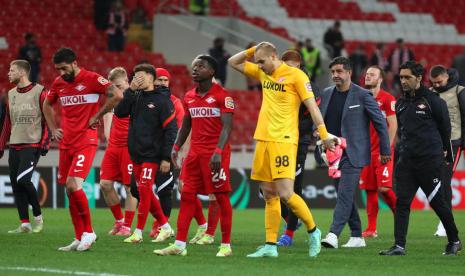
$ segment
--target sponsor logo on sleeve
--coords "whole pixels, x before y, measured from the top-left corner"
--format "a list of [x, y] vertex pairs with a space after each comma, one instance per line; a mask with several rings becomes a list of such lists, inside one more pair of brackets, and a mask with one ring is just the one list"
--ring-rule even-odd
[[109, 81], [103, 77], [101, 75], [98, 79], [98, 82], [103, 85], [105, 85], [109, 83]]
[[395, 106], [396, 102], [394, 101], [392, 101], [391, 104], [391, 110], [394, 111], [395, 111]]
[[305, 83], [305, 86], [308, 92], [313, 92], [312, 87], [310, 82], [306, 82], [308, 83]]
[[229, 109], [233, 109], [235, 108], [234, 101], [231, 97], [226, 97], [225, 100], [225, 107]]

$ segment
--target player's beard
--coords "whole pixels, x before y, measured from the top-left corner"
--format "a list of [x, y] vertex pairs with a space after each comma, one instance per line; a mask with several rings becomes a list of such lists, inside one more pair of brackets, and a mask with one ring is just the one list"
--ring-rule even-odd
[[378, 85], [372, 84], [365, 84], [365, 88], [369, 90], [374, 88]]
[[19, 81], [20, 83], [20, 78], [18, 78], [10, 80], [11, 83], [15, 85], [18, 85]]
[[74, 81], [75, 77], [75, 71], [73, 68], [73, 71], [71, 73], [62, 75], [62, 79], [65, 81], [70, 83]]

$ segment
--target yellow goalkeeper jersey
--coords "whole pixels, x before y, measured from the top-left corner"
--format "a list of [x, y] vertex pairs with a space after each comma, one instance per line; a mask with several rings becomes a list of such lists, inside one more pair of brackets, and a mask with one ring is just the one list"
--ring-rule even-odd
[[261, 70], [258, 65], [250, 62], [246, 62], [244, 68], [244, 73], [250, 77], [259, 80], [262, 85], [263, 98], [256, 129], [253, 138], [257, 140], [290, 143], [297, 144], [299, 136], [298, 123], [299, 109], [301, 102], [314, 96], [308, 76], [300, 69], [289, 66], [283, 62], [271, 75], [268, 75]]

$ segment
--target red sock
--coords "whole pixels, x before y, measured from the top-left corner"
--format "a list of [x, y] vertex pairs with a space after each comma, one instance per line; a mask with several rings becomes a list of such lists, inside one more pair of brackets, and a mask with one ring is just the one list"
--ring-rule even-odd
[[379, 208], [378, 203], [378, 191], [366, 190], [367, 198], [367, 203], [366, 208], [368, 220], [368, 225], [367, 229], [373, 231], [375, 231], [377, 226], [377, 217]]
[[292, 239], [293, 239], [294, 233], [294, 231], [292, 230], [286, 229], [285, 232], [285, 234], [291, 238]]
[[135, 213], [134, 211], [127, 211], [126, 209], [124, 219], [124, 226], [129, 227], [127, 228], [131, 228], [132, 226], [132, 224]]
[[136, 228], [142, 230], [144, 229], [148, 215], [151, 205], [151, 194], [153, 194], [153, 191], [151, 189], [152, 184], [148, 181], [140, 181], [138, 187], [139, 197], [140, 197], [138, 209], [137, 219], [137, 223]]
[[84, 232], [91, 233], [93, 232], [93, 228], [92, 228], [90, 211], [87, 197], [83, 189], [80, 189], [72, 193], [72, 197], [74, 198], [76, 205], [80, 215], [83, 222], [84, 230]]
[[209, 201], [208, 214], [208, 227], [205, 233], [211, 236], [214, 236], [220, 216], [219, 204], [218, 204], [217, 200], [212, 200], [214, 201]]
[[117, 220], [122, 220], [124, 218], [123, 215], [120, 203], [118, 203], [110, 207], [111, 211], [116, 221]]
[[222, 192], [224, 193], [215, 193], [215, 196], [220, 207], [220, 212], [221, 218], [220, 222], [221, 226], [222, 238], [222, 243], [229, 244], [231, 239], [232, 221], [232, 207], [230, 201], [229, 196], [227, 192]]
[[196, 210], [196, 201], [197, 195], [190, 193], [182, 193], [181, 198], [180, 209], [177, 221], [177, 229], [176, 240], [185, 242], [187, 239], [188, 232], [190, 224]]
[[83, 222], [79, 214], [79, 212], [75, 202], [75, 200], [71, 193], [67, 193], [69, 202], [69, 210], [72, 221], [74, 227], [75, 237], [78, 240], [80, 240], [82, 235], [84, 231], [84, 227]]
[[21, 221], [20, 219], [21, 223], [30, 223], [30, 220], [28, 219], [21, 219]]
[[160, 202], [153, 192], [151, 194], [151, 200], [150, 211], [151, 213], [155, 218], [160, 226], [161, 226], [167, 223], [167, 219], [164, 214]]
[[395, 194], [393, 190], [391, 189], [385, 192], [381, 193], [383, 198], [383, 199], [390, 208], [391, 209], [393, 213], [395, 213], [396, 207], [396, 203], [397, 199]]
[[203, 225], [207, 222], [203, 213], [203, 208], [201, 200], [197, 197], [196, 200], [195, 218], [197, 222], [198, 225]]

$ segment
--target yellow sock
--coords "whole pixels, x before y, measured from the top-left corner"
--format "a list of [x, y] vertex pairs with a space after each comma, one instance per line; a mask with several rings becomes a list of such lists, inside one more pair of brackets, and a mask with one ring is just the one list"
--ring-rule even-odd
[[296, 216], [306, 225], [308, 231], [309, 230], [313, 230], [316, 226], [312, 215], [309, 208], [308, 207], [305, 202], [299, 195], [295, 194], [293, 194], [289, 199], [287, 202], [288, 207], [289, 207]]
[[281, 211], [280, 198], [276, 197], [264, 201], [266, 202], [265, 209], [265, 227], [266, 239], [266, 243], [277, 243], [278, 234], [281, 218]]

